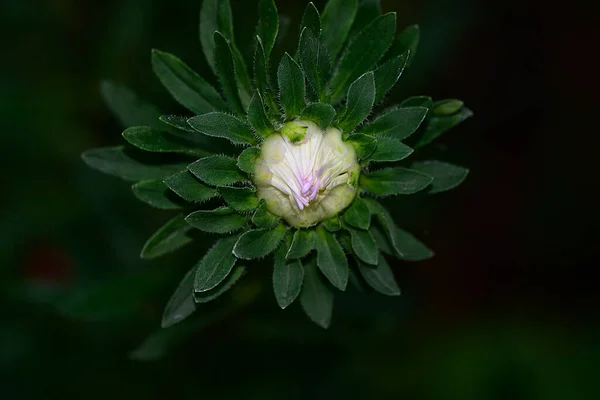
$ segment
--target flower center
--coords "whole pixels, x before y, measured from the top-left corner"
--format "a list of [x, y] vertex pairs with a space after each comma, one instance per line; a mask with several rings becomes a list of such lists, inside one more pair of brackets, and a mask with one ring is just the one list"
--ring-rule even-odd
[[[265, 200], [270, 211], [282, 217], [295, 226], [310, 226], [322, 220], [333, 216], [350, 204], [356, 192], [356, 182], [358, 171], [356, 156], [353, 148], [342, 141], [340, 130], [330, 129], [325, 133], [314, 124], [309, 122], [295, 122], [295, 129], [282, 129], [282, 134], [274, 134], [263, 143], [260, 156], [255, 167], [255, 182], [259, 188], [258, 195]], [[299, 134], [298, 127], [304, 128]]]

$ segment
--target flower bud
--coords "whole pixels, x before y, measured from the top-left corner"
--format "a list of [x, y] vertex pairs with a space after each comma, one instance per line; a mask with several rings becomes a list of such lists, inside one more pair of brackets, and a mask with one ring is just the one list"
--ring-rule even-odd
[[316, 124], [306, 121], [295, 121], [284, 125], [280, 132], [270, 135], [261, 146], [261, 156], [256, 160], [254, 179], [258, 189], [258, 197], [265, 200], [269, 211], [283, 218], [291, 225], [298, 227], [308, 227], [335, 216], [352, 202], [357, 192], [357, 186], [360, 170], [354, 148], [342, 140], [341, 131], [335, 128], [330, 128], [326, 131], [321, 130]]

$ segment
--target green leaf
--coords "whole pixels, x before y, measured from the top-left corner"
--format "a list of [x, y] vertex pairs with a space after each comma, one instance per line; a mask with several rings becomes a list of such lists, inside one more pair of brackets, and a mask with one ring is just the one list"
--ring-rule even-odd
[[319, 226], [316, 231], [317, 238], [316, 242], [317, 256], [317, 264], [323, 273], [335, 287], [343, 291], [345, 290], [348, 281], [349, 269], [346, 257], [340, 245], [333, 235], [321, 226]]
[[258, 207], [255, 212], [252, 218], [253, 224], [259, 228], [271, 229], [277, 226], [280, 221], [280, 217], [268, 211], [266, 202], [263, 200], [261, 200]]
[[227, 207], [221, 207], [214, 210], [199, 210], [188, 215], [185, 219], [187, 223], [195, 228], [206, 232], [222, 234], [235, 232], [243, 227], [247, 221], [246, 217], [236, 214], [234, 211]]
[[196, 303], [206, 303], [211, 301], [215, 299], [228, 291], [232, 289], [232, 288], [246, 272], [246, 267], [242, 266], [235, 266], [230, 274], [220, 283], [214, 288], [208, 291], [204, 292], [193, 292], [193, 298]]
[[343, 54], [336, 72], [331, 81], [332, 97], [333, 101], [340, 101], [348, 87], [352, 82], [372, 68], [381, 58], [389, 48], [394, 36], [396, 25], [396, 13], [389, 13], [379, 17], [365, 28], [356, 37], [348, 46], [347, 50]]
[[297, 297], [301, 290], [304, 275], [304, 271], [300, 260], [288, 261], [286, 259], [287, 246], [280, 246], [275, 253], [275, 258], [273, 274], [273, 288], [278, 305], [283, 309], [290, 305]]
[[408, 107], [406, 108], [399, 108], [393, 109], [381, 115], [371, 123], [361, 128], [359, 132], [369, 135], [384, 135], [398, 140], [402, 140], [413, 134], [419, 127], [425, 118], [427, 114], [428, 109], [423, 107]]
[[323, 281], [318, 271], [314, 261], [304, 266], [304, 277], [300, 299], [301, 306], [309, 318], [318, 325], [327, 330], [331, 322], [334, 295], [330, 289]]
[[[409, 233], [398, 228], [395, 224], [389, 212], [378, 202], [372, 199], [365, 199], [365, 202], [373, 215], [375, 215], [385, 230], [389, 241], [394, 251], [394, 255], [402, 259], [409, 261], [418, 261], [430, 258], [435, 254], [431, 250]], [[379, 247], [385, 252], [390, 253], [385, 242], [379, 238], [378, 243]], [[377, 231], [372, 228], [371, 231], [376, 233]], [[376, 238], [381, 235], [374, 235]]]
[[153, 128], [145, 126], [137, 126], [126, 129], [122, 134], [127, 142], [140, 149], [151, 152], [156, 152], [179, 153], [200, 156], [204, 156], [210, 153], [198, 148], [194, 148], [193, 144], [166, 132]]
[[200, 203], [212, 198], [216, 197], [219, 195], [217, 190], [204, 185], [197, 180], [188, 170], [183, 170], [165, 179], [164, 182], [170, 189], [183, 199], [190, 202], [196, 202]]
[[266, 59], [265, 51], [260, 37], [256, 35], [256, 46], [255, 50], [253, 63], [254, 71], [254, 79], [257, 90], [267, 101], [267, 93], [270, 93], [268, 89], [269, 84], [268, 73], [268, 65]]
[[192, 314], [196, 308], [193, 296], [193, 288], [195, 272], [195, 266], [187, 273], [171, 297], [167, 304], [163, 313], [161, 324], [161, 328], [167, 328], [182, 321]]
[[418, 25], [411, 25], [401, 32], [396, 39], [392, 45], [387, 56], [391, 58], [405, 53], [410, 50], [410, 53], [407, 62], [407, 66], [410, 66], [416, 54], [417, 49], [419, 44], [420, 36], [420, 31]]
[[447, 100], [438, 101], [433, 104], [432, 111], [433, 115], [440, 116], [451, 115], [456, 113], [463, 108], [464, 104], [461, 100], [455, 99], [445, 99]]
[[369, 230], [376, 241], [378, 247], [380, 251], [386, 254], [396, 257], [397, 252], [392, 246], [391, 242], [381, 230], [376, 226], [372, 224]]
[[160, 180], [148, 180], [146, 181], [140, 181], [132, 186], [132, 190], [135, 196], [140, 200], [156, 208], [168, 210], [174, 210], [182, 208], [181, 203], [176, 202], [173, 198], [177, 199], [170, 190], [167, 185]]
[[188, 124], [195, 130], [208, 136], [224, 138], [235, 144], [250, 145], [256, 144], [256, 140], [252, 131], [246, 124], [234, 116], [224, 113], [214, 112], [196, 116], [189, 119]]
[[377, 139], [367, 135], [359, 133], [354, 133], [345, 141], [353, 146], [357, 154], [358, 159], [361, 160], [367, 159], [375, 150], [377, 146]]
[[428, 259], [434, 256], [434, 252], [411, 234], [399, 228], [396, 228], [394, 234], [393, 242], [398, 253], [397, 256], [402, 259], [408, 261], [420, 261]]
[[179, 130], [192, 133], [197, 133], [194, 129], [190, 127], [187, 121], [188, 117], [177, 116], [173, 115], [160, 115], [159, 120], [170, 126]]
[[375, 98], [375, 84], [373, 72], [368, 72], [363, 75], [354, 82], [353, 82], [348, 90], [346, 109], [338, 125], [345, 132], [351, 132], [368, 117], [372, 109]]
[[237, 163], [238, 168], [244, 172], [249, 174], [253, 174], [256, 161], [260, 156], [261, 152], [260, 148], [256, 147], [250, 147], [241, 152], [238, 158]]
[[228, 186], [238, 182], [245, 181], [248, 179], [238, 170], [235, 159], [221, 155], [216, 155], [203, 158], [200, 159], [188, 166], [188, 170], [195, 176], [202, 181], [210, 185], [217, 186]]
[[432, 182], [432, 178], [429, 176], [417, 171], [399, 167], [395, 168], [388, 168], [362, 174], [360, 178], [360, 184], [362, 189], [372, 194], [380, 196], [395, 195], [407, 195], [416, 193], [426, 188]]
[[375, 240], [369, 231], [347, 227], [347, 229], [350, 233], [351, 237], [351, 244], [353, 252], [359, 259], [368, 264], [373, 265], [377, 265], [379, 257], [379, 251]]
[[413, 149], [412, 149], [398, 140], [385, 137], [377, 137], [377, 147], [369, 158], [369, 161], [380, 162], [393, 162], [403, 160], [413, 153]]
[[410, 52], [408, 52], [393, 58], [386, 62], [374, 71], [375, 84], [376, 88], [376, 94], [375, 105], [381, 102], [389, 91], [394, 87], [406, 67]]
[[187, 234], [192, 228], [185, 221], [183, 215], [178, 215], [169, 221], [156, 231], [148, 240], [142, 249], [140, 257], [143, 259], [153, 259], [177, 250], [182, 247], [188, 244], [194, 240]]
[[259, 11], [258, 34], [260, 36], [265, 47], [266, 55], [267, 59], [268, 59], [275, 43], [279, 27], [279, 19], [276, 6], [273, 0], [259, 0]]
[[336, 113], [335, 109], [330, 104], [326, 103], [312, 103], [305, 108], [301, 113], [300, 117], [302, 120], [306, 120], [311, 121], [317, 124], [321, 129], [326, 130], [330, 126], [333, 121], [335, 117]]
[[241, 213], [246, 213], [255, 210], [259, 204], [259, 200], [253, 187], [226, 187], [218, 189], [220, 192], [225, 202], [233, 209]]
[[425, 161], [423, 162], [416, 162], [412, 164], [411, 168], [431, 176], [434, 179], [427, 193], [433, 194], [450, 190], [460, 185], [466, 178], [469, 172], [469, 170], [465, 168], [451, 164], [439, 161]]
[[297, 229], [294, 233], [291, 245], [286, 255], [286, 259], [297, 259], [305, 257], [307, 255], [314, 249], [316, 240], [315, 235], [315, 231], [311, 229]]
[[171, 54], [157, 50], [152, 50], [152, 64], [154, 72], [164, 86], [177, 102], [191, 111], [198, 114], [202, 114], [213, 111], [226, 109], [225, 104], [215, 89], [210, 85], [201, 77], [175, 56]]
[[104, 100], [111, 111], [118, 119], [123, 127], [127, 128], [133, 126], [145, 125], [155, 127], [159, 127], [158, 119], [160, 116], [160, 111], [153, 105], [142, 100], [132, 91], [126, 87], [110, 81], [103, 81], [101, 84], [101, 93]]
[[326, 85], [331, 67], [331, 60], [326, 48], [311, 29], [304, 29], [301, 33], [299, 45], [299, 60], [311, 88], [316, 97], [321, 101], [325, 100], [327, 91]]
[[203, 0], [200, 16], [200, 39], [205, 56], [208, 63], [212, 69], [216, 74], [215, 61], [215, 54], [214, 31], [222, 32], [230, 41], [233, 37], [233, 24], [231, 8], [229, 0]]
[[331, 232], [336, 232], [340, 230], [341, 228], [341, 223], [338, 216], [334, 216], [334, 217], [328, 219], [322, 222], [322, 223], [325, 228], [326, 229]]
[[317, 38], [321, 38], [321, 18], [319, 13], [317, 9], [311, 1], [307, 6], [303, 15], [300, 27], [300, 33], [306, 28], [312, 31]]
[[253, 130], [257, 133], [256, 134], [263, 138], [267, 137], [275, 131], [274, 127], [267, 116], [265, 112], [263, 101], [261, 95], [257, 92], [255, 92], [250, 103], [248, 110], [248, 121]]
[[358, 0], [328, 0], [321, 19], [322, 25], [322, 36], [325, 44], [328, 49], [332, 59], [335, 59], [341, 50], [347, 38], [355, 17], [358, 7]]
[[362, 263], [358, 260], [357, 264], [361, 274], [365, 280], [373, 289], [382, 294], [389, 296], [396, 296], [400, 295], [400, 290], [396, 282], [392, 271], [384, 257], [379, 257], [379, 261], [376, 267]]
[[194, 283], [194, 292], [205, 292], [214, 288], [228, 276], [236, 262], [236, 259], [232, 252], [235, 244], [239, 237], [237, 236], [228, 237], [218, 240], [197, 265]]
[[215, 49], [215, 63], [216, 73], [220, 83], [225, 98], [235, 113], [240, 117], [245, 116], [245, 110], [242, 104], [238, 87], [238, 83], [236, 79], [236, 67], [231, 48], [226, 38], [218, 31], [214, 33]]
[[370, 214], [369, 210], [367, 206], [360, 196], [357, 196], [348, 208], [343, 215], [344, 222], [351, 226], [364, 230], [369, 229], [370, 223]]
[[286, 233], [286, 228], [283, 224], [279, 224], [276, 228], [270, 230], [268, 229], [262, 229], [250, 230], [246, 232], [240, 237], [235, 246], [234, 251], [235, 256], [242, 259], [254, 259], [266, 256], [275, 250], [279, 245], [283, 239]]
[[414, 96], [406, 99], [400, 103], [400, 107], [424, 107], [428, 109], [432, 108], [433, 104], [431, 97], [423, 96]]
[[111, 147], [97, 148], [85, 151], [82, 155], [82, 159], [89, 167], [110, 175], [116, 176], [129, 181], [134, 181], [158, 179], [162, 179], [186, 167], [186, 164], [178, 163], [162, 164], [146, 163], [142, 160], [145, 155], [134, 152], [121, 146]]
[[298, 64], [294, 61], [290, 55], [286, 52], [282, 58], [278, 70], [278, 81], [280, 92], [280, 103], [285, 113], [286, 120], [289, 120], [299, 115], [305, 106], [305, 84], [304, 75]]
[[433, 116], [427, 120], [423, 134], [414, 147], [419, 148], [431, 142], [447, 131], [460, 123], [473, 116], [473, 112], [464, 106], [460, 111], [453, 115], [447, 116]]
[[380, 0], [361, 0], [359, 4], [355, 19], [352, 25], [350, 32], [350, 41], [367, 26], [374, 20], [381, 15], [382, 10], [381, 7]]

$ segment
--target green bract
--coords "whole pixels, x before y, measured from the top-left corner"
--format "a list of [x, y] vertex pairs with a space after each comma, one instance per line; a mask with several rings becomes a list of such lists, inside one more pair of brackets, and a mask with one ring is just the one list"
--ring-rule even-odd
[[101, 86], [104, 99], [126, 129], [123, 133], [127, 146], [92, 149], [82, 155], [90, 167], [135, 183], [131, 189], [140, 200], [157, 209], [176, 210], [178, 214], [161, 228], [146, 242], [140, 257], [153, 259], [193, 243], [195, 229], [214, 236], [214, 245], [185, 276], [164, 310], [163, 326], [169, 326], [190, 316], [199, 304], [207, 302], [228, 291], [244, 274], [259, 267], [272, 268], [274, 297], [282, 310], [298, 299], [309, 318], [324, 328], [330, 325], [335, 291], [346, 289], [349, 280], [391, 297], [401, 294], [386, 256], [414, 262], [433, 257], [433, 252], [411, 234], [397, 227], [390, 212], [378, 201], [381, 197], [444, 192], [461, 184], [469, 172], [465, 168], [434, 160], [412, 160], [415, 149], [426, 145], [473, 114], [459, 99], [435, 101], [425, 96], [413, 97], [380, 112], [382, 102], [414, 58], [419, 40], [419, 26], [413, 25], [396, 35], [396, 13], [381, 14], [379, 1], [329, 0], [322, 14], [309, 2], [299, 27], [298, 48], [288, 49], [279, 60], [274, 57], [279, 29], [278, 13], [273, 0], [259, 0], [259, 21], [252, 60], [245, 60], [234, 39], [231, 8], [228, 0], [203, 0], [200, 21], [200, 41], [205, 56], [221, 87], [215, 88], [174, 55], [153, 49], [152, 68], [170, 95], [191, 113], [185, 117], [161, 114], [156, 107], [140, 100], [132, 91], [108, 81]]

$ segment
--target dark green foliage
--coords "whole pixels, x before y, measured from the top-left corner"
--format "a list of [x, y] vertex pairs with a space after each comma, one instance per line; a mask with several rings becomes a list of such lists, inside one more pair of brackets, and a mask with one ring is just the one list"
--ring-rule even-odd
[[194, 292], [205, 292], [214, 288], [228, 276], [236, 262], [236, 258], [233, 254], [233, 248], [239, 236], [232, 236], [218, 240], [215, 244], [201, 260], [197, 265], [194, 282]]
[[307, 106], [301, 113], [300, 117], [302, 120], [306, 120], [314, 122], [322, 129], [326, 129], [330, 126], [333, 121], [335, 117], [336, 113], [335, 109], [330, 104], [326, 103], [312, 103]]
[[398, 140], [386, 137], [377, 137], [377, 146], [375, 150], [368, 158], [369, 161], [382, 162], [390, 162], [401, 161], [413, 153], [413, 149], [412, 149]]
[[180, 322], [192, 314], [196, 308], [193, 295], [193, 291], [195, 272], [196, 268], [194, 267], [187, 273], [169, 300], [164, 310], [161, 323], [161, 328], [167, 328], [175, 324]]
[[407, 52], [408, 51], [410, 52], [408, 57], [407, 66], [411, 66], [410, 65], [416, 54], [416, 51], [419, 43], [420, 37], [420, 31], [418, 25], [411, 25], [402, 31], [398, 36], [394, 42], [388, 53], [388, 57], [394, 57]]
[[164, 182], [173, 192], [183, 199], [189, 202], [203, 202], [207, 200], [218, 196], [218, 191], [199, 182], [188, 170], [183, 170], [165, 179]]
[[351, 236], [351, 246], [354, 254], [362, 261], [371, 265], [375, 265], [378, 263], [379, 253], [375, 240], [369, 231], [347, 227], [347, 229]]
[[345, 111], [338, 124], [341, 129], [345, 132], [351, 132], [368, 117], [371, 111], [375, 100], [375, 84], [373, 72], [367, 72], [350, 85], [348, 91], [346, 107]]
[[391, 168], [383, 169], [368, 173], [363, 173], [360, 178], [360, 184], [362, 189], [372, 194], [380, 196], [395, 195], [401, 194], [406, 195], [413, 194], [426, 188], [432, 182], [432, 178], [429, 176], [417, 171], [399, 167], [397, 168]]
[[305, 28], [310, 29], [317, 38], [321, 38], [321, 20], [320, 13], [311, 1], [307, 6], [303, 15], [300, 27], [300, 32], [303, 32]]
[[360, 196], [357, 196], [352, 203], [345, 212], [343, 216], [344, 222], [349, 225], [363, 230], [369, 229], [370, 223], [370, 215], [368, 207]]
[[344, 291], [347, 285], [349, 270], [347, 259], [340, 245], [336, 239], [332, 234], [322, 227], [317, 227], [316, 234], [317, 264], [322, 273], [327, 277], [331, 284], [340, 290]]
[[374, 137], [359, 133], [354, 133], [345, 141], [353, 146], [357, 154], [358, 159], [361, 160], [367, 159], [375, 150], [377, 146], [377, 141]]
[[178, 137], [158, 129], [145, 126], [137, 126], [129, 128], [123, 132], [122, 136], [132, 145], [140, 149], [151, 152], [181, 153], [198, 156], [207, 156], [209, 153], [201, 149], [194, 147], [192, 143], [186, 142]]
[[254, 168], [256, 161], [260, 155], [260, 149], [257, 147], [250, 147], [241, 152], [238, 158], [237, 163], [238, 168], [243, 171], [249, 174], [254, 173]]
[[299, 60], [314, 95], [318, 99], [323, 102], [326, 98], [327, 92], [326, 86], [331, 66], [330, 56], [326, 48], [315, 33], [311, 29], [307, 28], [301, 32], [299, 47]]
[[379, 116], [371, 123], [366, 125], [360, 129], [360, 133], [371, 135], [384, 135], [398, 140], [402, 140], [413, 134], [419, 127], [427, 115], [427, 108], [421, 107], [407, 107], [405, 108], [395, 108], [384, 113]]
[[248, 179], [238, 170], [236, 160], [226, 156], [217, 155], [213, 156], [202, 158], [188, 166], [188, 170], [199, 179], [207, 184], [214, 186], [228, 186]]
[[275, 43], [275, 42], [279, 28], [279, 19], [276, 6], [273, 0], [259, 0], [259, 14], [258, 33], [265, 47], [266, 57], [268, 59]]
[[397, 82], [402, 74], [407, 64], [410, 53], [408, 50], [406, 53], [395, 57], [386, 62], [375, 70], [374, 73], [376, 92], [375, 104], [380, 103]]
[[325, 44], [332, 58], [335, 59], [340, 52], [346, 40], [356, 15], [358, 7], [358, 0], [330, 0], [325, 7], [321, 20], [322, 32], [322, 36]]
[[231, 233], [240, 229], [246, 224], [247, 218], [236, 213], [231, 209], [227, 207], [221, 207], [214, 210], [201, 210], [191, 213], [185, 218], [186, 222], [195, 228], [206, 232], [222, 234]]
[[227, 205], [238, 212], [243, 213], [251, 212], [257, 208], [259, 204], [259, 200], [255, 193], [255, 189], [251, 187], [221, 187], [219, 191]]
[[416, 170], [431, 176], [433, 180], [428, 191], [430, 193], [437, 193], [453, 189], [461, 184], [466, 178], [469, 172], [468, 169], [439, 161], [425, 161], [423, 162], [416, 162], [411, 167]]
[[365, 280], [373, 289], [382, 294], [389, 296], [396, 296], [400, 295], [400, 290], [394, 278], [392, 271], [384, 257], [380, 256], [377, 266], [369, 265], [357, 260], [358, 269]]
[[105, 102], [113, 113], [119, 120], [122, 126], [126, 128], [141, 125], [159, 128], [160, 126], [157, 120], [160, 116], [160, 111], [153, 105], [142, 100], [132, 91], [124, 86], [115, 83], [110, 81], [104, 81], [101, 85], [101, 93]]
[[232, 270], [227, 277], [223, 280], [214, 288], [210, 290], [203, 292], [193, 292], [193, 296], [195, 303], [206, 303], [211, 301], [215, 299], [228, 291], [237, 283], [239, 279], [243, 277], [246, 272], [246, 267], [238, 265], [235, 265]]
[[237, 118], [229, 114], [214, 112], [201, 115], [188, 119], [188, 124], [195, 130], [208, 136], [223, 138], [227, 139], [235, 144], [249, 145], [256, 144], [256, 140], [252, 131], [247, 125]]
[[216, 73], [220, 83], [225, 98], [232, 109], [239, 117], [245, 116], [245, 110], [241, 100], [236, 77], [236, 68], [231, 48], [226, 38], [218, 31], [214, 33], [215, 49], [215, 65]]
[[433, 116], [427, 120], [423, 134], [420, 138], [414, 148], [419, 148], [430, 143], [444, 133], [455, 126], [469, 118], [474, 114], [470, 109], [464, 107], [456, 113], [452, 115]]
[[286, 259], [298, 259], [304, 257], [310, 253], [314, 249], [316, 240], [315, 231], [311, 229], [297, 229], [294, 233], [291, 245], [286, 255]]
[[318, 325], [324, 328], [328, 328], [331, 322], [334, 296], [332, 291], [323, 280], [317, 268], [314, 259], [304, 266], [304, 279], [300, 296], [300, 302], [303, 309], [309, 318]]
[[252, 223], [259, 228], [271, 229], [275, 227], [279, 224], [280, 218], [268, 211], [266, 202], [263, 200], [261, 200], [257, 209], [252, 217]]
[[244, 259], [252, 259], [264, 257], [273, 252], [279, 245], [283, 239], [286, 233], [286, 228], [283, 224], [279, 224], [275, 229], [258, 229], [248, 231], [241, 236], [235, 245], [234, 252], [236, 257]]
[[285, 115], [287, 121], [299, 115], [305, 106], [305, 90], [304, 75], [300, 67], [287, 52], [285, 53], [279, 66], [277, 75], [278, 77], [280, 103]]
[[295, 300], [299, 294], [301, 289], [304, 276], [304, 270], [300, 260], [287, 260], [286, 255], [288, 248], [285, 242], [275, 251], [273, 275], [273, 288], [278, 305], [283, 309], [290, 305]]
[[251, 100], [249, 105], [247, 117], [248, 117], [248, 122], [257, 135], [263, 138], [267, 137], [274, 132], [274, 128], [272, 124], [268, 118], [265, 112], [264, 105], [261, 95], [257, 92], [255, 92]]
[[156, 231], [148, 240], [145, 244], [141, 252], [141, 258], [146, 259], [153, 259], [177, 250], [182, 247], [192, 242], [192, 238], [187, 234], [192, 228], [186, 222], [183, 215], [177, 215]]
[[174, 210], [182, 208], [181, 202], [177, 202], [177, 197], [173, 195], [173, 194], [167, 185], [162, 180], [149, 180], [147, 181], [140, 181], [132, 186], [132, 191], [138, 199], [156, 208], [168, 210]]

